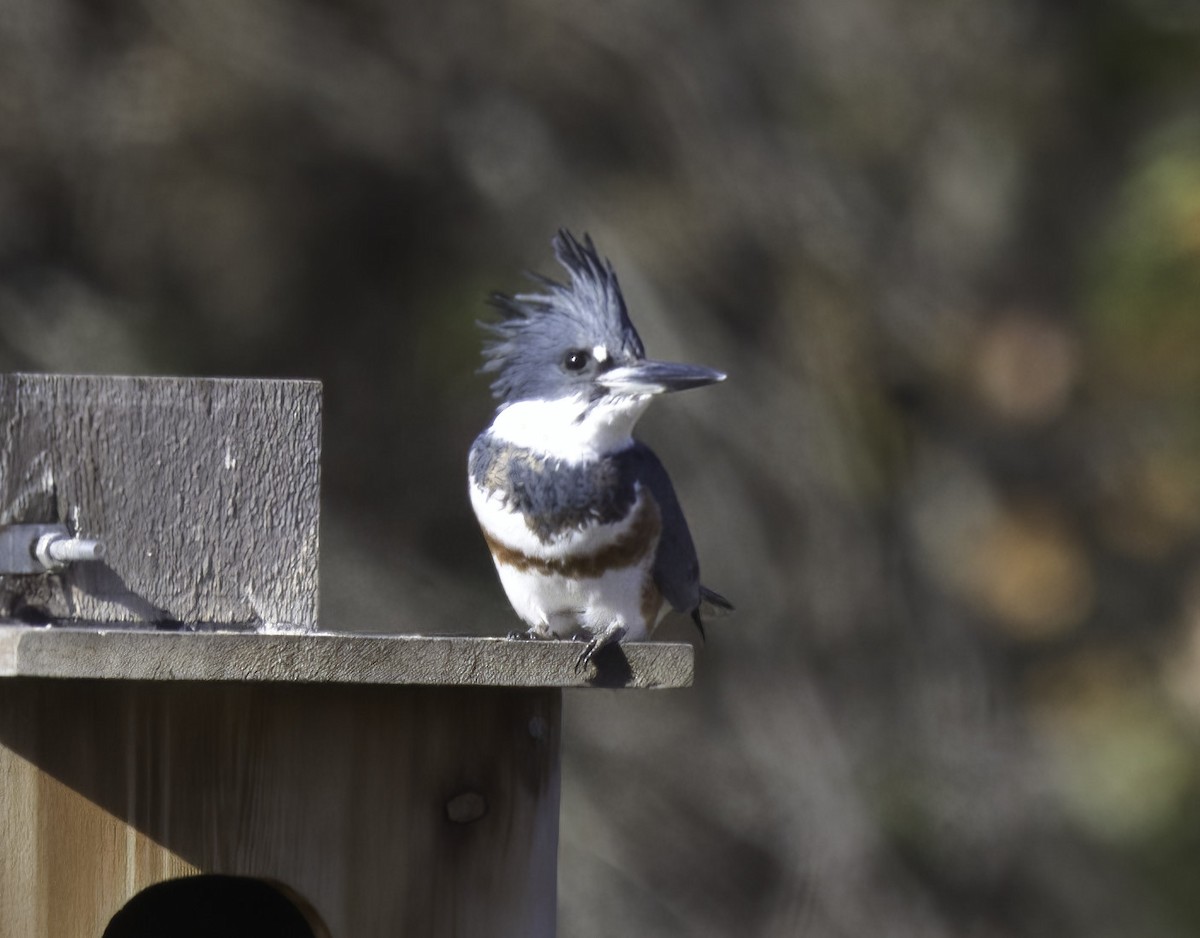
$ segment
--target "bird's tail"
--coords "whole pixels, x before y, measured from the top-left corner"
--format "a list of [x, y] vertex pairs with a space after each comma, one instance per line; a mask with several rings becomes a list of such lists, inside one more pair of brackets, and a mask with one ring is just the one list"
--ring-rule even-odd
[[702, 606], [712, 607], [704, 611], [709, 612], [714, 612], [719, 615], [718, 609], [724, 612], [733, 611], [735, 607], [729, 600], [722, 595], [711, 589], [701, 585], [700, 589]]
[[691, 617], [704, 640], [706, 636], [703, 625], [702, 614], [708, 616], [721, 616], [733, 610], [734, 606], [729, 600], [715, 591], [701, 585], [700, 589], [701, 599], [700, 604], [692, 611]]

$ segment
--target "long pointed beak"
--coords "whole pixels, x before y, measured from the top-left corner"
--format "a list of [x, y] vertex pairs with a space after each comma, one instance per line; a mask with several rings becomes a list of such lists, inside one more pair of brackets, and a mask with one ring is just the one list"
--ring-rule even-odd
[[643, 359], [630, 364], [612, 369], [599, 377], [599, 381], [612, 392], [625, 395], [650, 395], [696, 388], [726, 380], [724, 373], [702, 366], [681, 364]]

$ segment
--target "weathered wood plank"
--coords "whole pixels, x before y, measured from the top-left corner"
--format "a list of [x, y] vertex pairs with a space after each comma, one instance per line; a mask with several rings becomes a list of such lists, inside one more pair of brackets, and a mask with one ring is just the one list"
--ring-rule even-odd
[[103, 539], [108, 550], [102, 562], [78, 563], [52, 576], [0, 576], [0, 613], [28, 619], [243, 624], [277, 623], [316, 628], [321, 390], [318, 382], [298, 381], [77, 376], [0, 374], [0, 524], [62, 522], [81, 536]]
[[[8, 936], [99, 938], [108, 919], [131, 894], [158, 881], [198, 872], [196, 868], [99, 807], [0, 742], [0, 934]], [[120, 877], [111, 874], [116, 868], [125, 871]]]
[[380, 936], [551, 936], [555, 929], [561, 691], [260, 683], [73, 681], [12, 678], [0, 685], [0, 934], [42, 938], [95, 938], [125, 901], [149, 883], [195, 871], [259, 877], [281, 883], [309, 903], [334, 937], [353, 938]]
[[65, 627], [39, 628], [0, 624], [0, 678], [16, 676], [150, 680], [265, 681], [520, 687], [598, 687], [666, 688], [690, 686], [693, 673], [693, 646], [683, 643], [630, 643], [598, 657], [596, 666], [577, 673], [574, 667], [581, 645], [570, 642], [513, 641], [499, 638], [328, 633], [295, 633], [166, 632]]

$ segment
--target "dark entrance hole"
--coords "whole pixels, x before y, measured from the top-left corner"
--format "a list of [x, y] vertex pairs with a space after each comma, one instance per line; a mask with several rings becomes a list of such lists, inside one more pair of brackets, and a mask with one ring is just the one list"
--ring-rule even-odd
[[202, 875], [166, 881], [149, 887], [132, 898], [112, 919], [101, 938], [279, 938], [326, 938], [327, 932], [304, 902], [284, 888], [262, 880], [222, 875]]

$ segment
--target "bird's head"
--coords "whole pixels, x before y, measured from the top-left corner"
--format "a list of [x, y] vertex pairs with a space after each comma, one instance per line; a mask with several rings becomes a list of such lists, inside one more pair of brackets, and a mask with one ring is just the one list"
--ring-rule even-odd
[[524, 429], [509, 433], [511, 440], [546, 452], [614, 449], [626, 444], [634, 424], [654, 395], [722, 382], [726, 375], [706, 367], [649, 360], [631, 321], [612, 265], [599, 256], [589, 236], [581, 243], [564, 229], [552, 241], [556, 257], [569, 274], [568, 284], [536, 276], [544, 292], [508, 296], [495, 293], [491, 304], [501, 312], [501, 321], [481, 324], [494, 337], [485, 346], [483, 371], [497, 374], [490, 387], [500, 403], [499, 424]]

